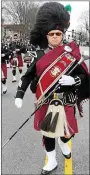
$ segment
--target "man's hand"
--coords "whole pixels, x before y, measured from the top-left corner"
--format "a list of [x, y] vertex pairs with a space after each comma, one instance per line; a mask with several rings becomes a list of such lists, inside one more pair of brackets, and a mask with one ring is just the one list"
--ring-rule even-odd
[[22, 106], [22, 99], [20, 98], [16, 98], [15, 101], [15, 105], [19, 108], [23, 107]]
[[60, 81], [58, 83], [63, 86], [71, 86], [75, 84], [76, 83], [73, 77], [65, 75], [62, 75], [62, 78], [58, 80]]

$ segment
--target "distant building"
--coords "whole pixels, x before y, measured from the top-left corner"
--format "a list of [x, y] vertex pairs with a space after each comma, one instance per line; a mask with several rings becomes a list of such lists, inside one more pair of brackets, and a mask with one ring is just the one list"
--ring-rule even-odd
[[1, 32], [2, 30], [1, 35], [2, 39], [9, 39], [13, 41], [14, 40], [19, 40], [23, 37], [25, 28], [23, 24], [2, 24], [1, 27]]

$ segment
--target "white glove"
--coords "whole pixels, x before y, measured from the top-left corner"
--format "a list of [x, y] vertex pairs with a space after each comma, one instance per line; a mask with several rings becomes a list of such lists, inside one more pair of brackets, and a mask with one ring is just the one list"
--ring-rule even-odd
[[4, 55], [6, 54], [1, 54], [2, 57], [6, 56]]
[[23, 107], [22, 106], [22, 99], [20, 98], [16, 98], [15, 101], [15, 105], [19, 108]]
[[75, 84], [76, 83], [73, 77], [65, 75], [62, 75], [62, 78], [58, 80], [60, 81], [58, 83], [61, 85], [67, 86], [71, 86]]
[[20, 51], [20, 49], [15, 49], [15, 51]]
[[11, 57], [11, 55], [9, 55], [9, 60]]
[[16, 52], [17, 51], [13, 51], [14, 55]]

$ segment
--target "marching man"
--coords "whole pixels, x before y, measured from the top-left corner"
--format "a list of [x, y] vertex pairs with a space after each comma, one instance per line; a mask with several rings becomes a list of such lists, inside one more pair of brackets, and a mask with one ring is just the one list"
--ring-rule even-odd
[[7, 83], [6, 85], [7, 77], [7, 62], [5, 61], [9, 60], [10, 57], [12, 53], [10, 52], [6, 46], [2, 44], [1, 49], [1, 72], [2, 74], [1, 78], [2, 86], [2, 90], [3, 94], [6, 94], [7, 90]]
[[18, 66], [18, 68], [20, 75], [20, 79], [22, 75], [23, 65], [23, 59], [21, 54], [26, 52], [26, 48], [22, 47], [21, 47], [19, 43], [18, 44], [16, 43], [12, 43], [10, 47], [10, 50], [11, 48], [13, 52], [12, 61], [11, 59], [12, 68], [13, 80], [12, 81], [13, 83], [16, 82], [16, 69]]
[[[23, 98], [28, 87], [32, 83], [30, 87], [32, 92], [36, 94], [36, 106], [43, 102], [43, 98], [46, 98], [55, 87], [58, 83], [58, 88], [47, 100], [35, 114], [34, 121], [34, 127], [37, 131], [41, 131], [44, 145], [44, 150], [48, 158], [48, 162], [42, 169], [41, 174], [43, 175], [48, 174], [57, 168], [58, 164], [56, 158], [55, 141], [58, 137], [58, 142], [63, 155], [67, 159], [71, 158], [71, 151], [67, 143], [78, 131], [78, 127], [77, 122], [75, 115], [75, 106], [77, 99], [82, 100], [89, 97], [88, 84], [89, 86], [88, 75], [86, 68], [85, 70], [83, 65], [78, 65], [76, 69], [72, 73], [68, 75], [70, 64], [72, 69], [76, 62], [80, 60], [81, 56], [79, 49], [76, 43], [72, 42], [67, 44], [63, 44], [63, 40], [65, 32], [66, 32], [70, 25], [70, 16], [69, 12], [71, 11], [71, 5], [65, 7], [61, 4], [57, 2], [48, 2], [41, 6], [37, 14], [35, 26], [34, 27], [30, 34], [30, 42], [34, 45], [38, 45], [41, 49], [37, 50], [37, 59], [36, 57], [27, 71], [22, 77], [17, 89], [15, 104], [18, 108], [22, 107]], [[81, 91], [85, 86], [84, 90]], [[87, 83], [87, 86], [84, 85]]]

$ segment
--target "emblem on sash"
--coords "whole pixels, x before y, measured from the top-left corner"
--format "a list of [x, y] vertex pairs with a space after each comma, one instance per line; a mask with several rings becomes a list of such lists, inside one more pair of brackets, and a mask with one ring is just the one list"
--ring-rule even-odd
[[56, 66], [52, 68], [50, 72], [51, 76], [55, 77], [59, 75], [61, 72], [60, 68]]
[[66, 56], [69, 60], [73, 60], [74, 59], [73, 56], [68, 53], [67, 52]]

